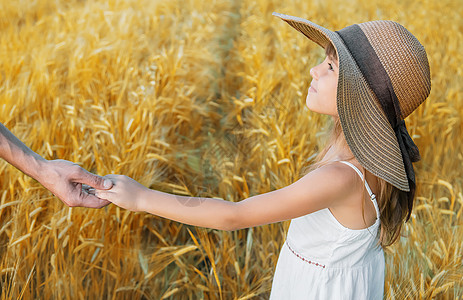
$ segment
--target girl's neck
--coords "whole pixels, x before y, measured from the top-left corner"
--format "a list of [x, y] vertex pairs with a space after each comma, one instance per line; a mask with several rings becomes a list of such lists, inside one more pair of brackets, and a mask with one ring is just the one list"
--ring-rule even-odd
[[350, 160], [354, 157], [348, 146], [346, 147], [347, 144], [342, 143], [341, 145], [337, 143], [333, 144], [332, 144], [324, 156], [322, 160], [334, 161], [345, 160]]
[[332, 137], [330, 142], [328, 146], [329, 147], [322, 159], [322, 161], [327, 161], [348, 160], [355, 159], [353, 154], [350, 149], [348, 145], [341, 127], [340, 121], [339, 121], [338, 117], [333, 117], [334, 127], [332, 131]]
[[318, 155], [315, 163], [303, 171], [303, 174], [307, 174], [307, 173], [331, 162], [336, 161], [344, 160], [356, 164], [356, 160], [349, 147], [346, 141], [338, 118], [333, 117], [333, 127], [331, 130], [331, 135], [328, 142]]

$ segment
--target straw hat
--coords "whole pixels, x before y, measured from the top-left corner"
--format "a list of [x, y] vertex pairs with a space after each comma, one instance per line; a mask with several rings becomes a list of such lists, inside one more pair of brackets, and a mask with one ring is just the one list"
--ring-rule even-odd
[[331, 31], [305, 19], [273, 12], [273, 15], [282, 19], [311, 40], [325, 49], [330, 42], [337, 51], [339, 66], [339, 73], [337, 91], [337, 108], [342, 128], [348, 144], [355, 157], [365, 169], [403, 191], [415, 191], [415, 178], [412, 163], [420, 159], [418, 149], [409, 135], [403, 119], [416, 109], [428, 96], [431, 88], [430, 71], [425, 49], [411, 33], [401, 25], [392, 21], [373, 21], [352, 25], [338, 31]]

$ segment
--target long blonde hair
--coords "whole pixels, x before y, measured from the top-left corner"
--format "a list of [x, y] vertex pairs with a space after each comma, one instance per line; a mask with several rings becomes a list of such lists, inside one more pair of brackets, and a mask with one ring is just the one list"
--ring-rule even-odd
[[[378, 184], [378, 191], [376, 197], [378, 203], [380, 214], [380, 219], [381, 223], [379, 231], [378, 243], [383, 247], [391, 246], [399, 237], [404, 220], [408, 221], [411, 212], [407, 204], [409, 200], [409, 194], [398, 189], [389, 183], [379, 177], [375, 177]], [[341, 149], [348, 146], [344, 136], [340, 121], [338, 117], [333, 117], [333, 123], [328, 134], [329, 138], [321, 151], [316, 155], [315, 162], [302, 170], [302, 176], [313, 170], [332, 162], [334, 158], [338, 153], [333, 152], [331, 155], [327, 156], [326, 155], [330, 148], [337, 149]], [[336, 50], [330, 43], [325, 50], [327, 56], [337, 59]], [[362, 216], [365, 224], [366, 224], [364, 212], [364, 201], [362, 201]], [[341, 160], [349, 160], [355, 157], [342, 157]], [[363, 170], [363, 177], [365, 182], [365, 170]]]

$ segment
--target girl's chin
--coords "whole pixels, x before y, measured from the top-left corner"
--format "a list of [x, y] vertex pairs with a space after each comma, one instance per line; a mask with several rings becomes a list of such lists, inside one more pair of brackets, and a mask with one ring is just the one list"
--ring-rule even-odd
[[337, 112], [336, 113], [324, 110], [317, 109], [317, 107], [313, 107], [310, 103], [306, 103], [306, 105], [310, 111], [321, 114], [336, 117], [338, 117]]
[[306, 105], [309, 109], [310, 110], [316, 112], [317, 112], [316, 106], [313, 105], [313, 101], [311, 101], [308, 97], [306, 100]]

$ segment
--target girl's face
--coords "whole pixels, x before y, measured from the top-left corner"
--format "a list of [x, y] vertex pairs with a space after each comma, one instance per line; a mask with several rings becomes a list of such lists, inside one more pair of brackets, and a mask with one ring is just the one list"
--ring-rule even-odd
[[337, 61], [332, 57], [327, 56], [323, 62], [315, 67], [311, 68], [310, 73], [313, 79], [309, 88], [306, 100], [306, 104], [309, 109], [316, 112], [333, 116], [338, 116], [336, 104], [337, 87], [339, 70]]

